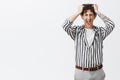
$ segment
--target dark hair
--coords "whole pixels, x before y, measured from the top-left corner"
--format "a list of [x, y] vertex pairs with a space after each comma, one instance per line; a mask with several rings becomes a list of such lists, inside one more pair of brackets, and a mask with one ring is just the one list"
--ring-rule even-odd
[[81, 13], [80, 13], [83, 17], [83, 14], [87, 12], [87, 10], [91, 10], [89, 11], [93, 12], [93, 13], [96, 17], [96, 14], [94, 10], [93, 4], [81, 4], [83, 5], [83, 9]]

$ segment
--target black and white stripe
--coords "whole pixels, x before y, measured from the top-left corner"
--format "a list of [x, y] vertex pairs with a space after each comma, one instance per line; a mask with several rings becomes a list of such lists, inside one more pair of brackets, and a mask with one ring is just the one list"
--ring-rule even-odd
[[89, 46], [87, 41], [86, 36], [85, 30], [83, 25], [81, 26], [72, 26], [73, 21], [72, 23], [69, 19], [66, 19], [66, 20], [62, 26], [64, 30], [68, 33], [75, 42], [75, 48], [76, 54], [75, 59], [77, 67], [78, 66], [89, 68], [87, 67], [96, 67], [98, 65], [102, 64], [103, 60], [103, 50], [102, 52], [103, 45], [103, 41], [112, 31], [115, 26], [113, 22], [107, 17], [100, 13], [98, 13], [98, 15], [104, 22], [106, 26], [104, 28], [102, 27], [98, 27], [94, 26], [94, 28], [93, 28], [95, 32], [94, 40], [93, 41], [91, 45]]

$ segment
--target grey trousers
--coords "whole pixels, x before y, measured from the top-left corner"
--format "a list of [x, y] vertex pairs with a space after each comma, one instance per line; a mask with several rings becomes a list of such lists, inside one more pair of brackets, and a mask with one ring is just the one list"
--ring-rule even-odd
[[74, 79], [75, 80], [104, 80], [105, 76], [104, 70], [102, 69], [101, 69], [94, 71], [85, 71], [75, 68]]

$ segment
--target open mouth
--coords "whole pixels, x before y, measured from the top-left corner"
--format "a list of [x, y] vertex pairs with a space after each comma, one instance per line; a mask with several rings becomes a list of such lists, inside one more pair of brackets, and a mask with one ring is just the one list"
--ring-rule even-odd
[[86, 21], [87, 24], [91, 24], [93, 22], [91, 21]]

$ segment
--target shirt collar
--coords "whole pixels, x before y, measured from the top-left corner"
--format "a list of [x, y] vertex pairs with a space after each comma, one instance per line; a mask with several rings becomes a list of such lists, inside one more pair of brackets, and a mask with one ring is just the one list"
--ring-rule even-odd
[[[93, 25], [93, 29], [95, 32], [98, 31], [98, 27], [97, 27]], [[84, 25], [82, 25], [81, 28], [82, 29], [85, 31]]]

